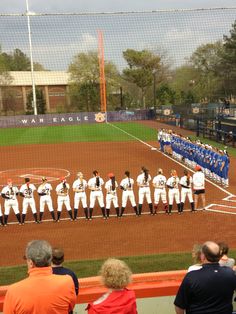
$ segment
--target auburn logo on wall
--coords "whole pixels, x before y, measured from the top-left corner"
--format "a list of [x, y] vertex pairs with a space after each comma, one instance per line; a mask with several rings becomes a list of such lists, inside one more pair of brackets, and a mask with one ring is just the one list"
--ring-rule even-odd
[[106, 114], [104, 113], [98, 112], [100, 113], [95, 114], [95, 121], [99, 123], [104, 122], [106, 119]]
[[171, 114], [171, 110], [169, 109], [164, 109], [164, 115], [168, 116], [169, 115]]
[[198, 114], [200, 111], [199, 107], [194, 107], [193, 106], [192, 111], [194, 114]]

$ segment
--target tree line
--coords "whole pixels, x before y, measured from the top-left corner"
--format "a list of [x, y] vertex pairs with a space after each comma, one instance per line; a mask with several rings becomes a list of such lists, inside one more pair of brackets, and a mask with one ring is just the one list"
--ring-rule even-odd
[[[120, 72], [112, 61], [105, 61], [105, 69], [107, 96], [107, 110], [120, 110], [128, 108], [145, 108], [170, 104], [185, 106], [195, 102], [212, 102], [230, 98], [236, 95], [236, 20], [228, 36], [224, 35], [222, 40], [212, 43], [203, 44], [196, 49], [184, 64], [177, 68], [173, 68], [166, 52], [157, 51], [128, 49], [122, 53], [127, 66]], [[69, 95], [71, 102], [69, 111], [96, 111], [100, 109], [99, 78], [99, 64], [97, 51], [90, 51], [86, 53], [80, 53], [74, 56], [67, 70], [70, 74]], [[12, 53], [8, 54], [0, 51], [0, 85], [7, 85], [11, 83], [10, 71], [30, 71], [30, 58], [19, 49], [15, 49]], [[36, 89], [39, 113], [45, 113], [45, 103], [43, 93], [38, 88]], [[32, 92], [28, 96], [28, 113], [32, 113], [31, 103], [32, 99]], [[8, 108], [12, 102], [14, 97], [9, 89], [8, 93]], [[36, 62], [33, 70], [46, 70], [42, 65]]]

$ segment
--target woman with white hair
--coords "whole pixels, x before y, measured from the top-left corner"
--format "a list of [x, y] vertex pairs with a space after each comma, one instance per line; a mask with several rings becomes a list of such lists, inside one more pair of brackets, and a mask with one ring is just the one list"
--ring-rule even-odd
[[88, 304], [87, 308], [88, 314], [94, 314], [103, 313], [110, 314], [114, 313], [125, 314], [137, 314], [137, 313], [135, 292], [126, 288], [131, 281], [131, 271], [125, 262], [113, 258], [109, 258], [111, 259], [106, 260], [102, 266], [100, 272], [102, 282], [108, 290], [104, 295], [97, 300], [92, 303]]

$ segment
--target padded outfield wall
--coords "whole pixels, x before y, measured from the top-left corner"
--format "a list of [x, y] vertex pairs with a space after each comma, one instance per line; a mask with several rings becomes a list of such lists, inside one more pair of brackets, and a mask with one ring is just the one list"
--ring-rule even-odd
[[56, 114], [32, 115], [24, 115], [4, 117], [0, 117], [0, 128], [4, 128], [25, 127], [43, 126], [58, 125], [73, 125], [87, 123], [93, 123], [97, 122], [100, 123], [106, 121], [106, 114], [107, 116], [107, 121], [111, 122], [120, 121], [130, 121], [147, 120], [153, 117], [153, 113], [149, 110], [131, 110], [127, 111], [123, 109], [122, 111], [102, 113], [96, 112], [88, 112], [72, 113]]

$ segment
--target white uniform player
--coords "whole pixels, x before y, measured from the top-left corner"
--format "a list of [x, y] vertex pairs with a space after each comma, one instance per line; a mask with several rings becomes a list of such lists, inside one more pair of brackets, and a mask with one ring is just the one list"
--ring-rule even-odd
[[117, 190], [118, 184], [116, 180], [115, 181], [115, 176], [113, 173], [109, 173], [108, 176], [110, 178], [105, 184], [105, 188], [107, 192], [106, 197], [106, 215], [108, 219], [109, 217], [111, 205], [113, 202], [114, 208], [115, 208], [117, 217], [121, 217], [120, 216], [117, 193], [116, 188]]
[[27, 213], [28, 205], [31, 209], [36, 223], [39, 223], [37, 216], [37, 214], [35, 202], [33, 194], [36, 189], [35, 185], [30, 183], [30, 179], [29, 178], [25, 178], [25, 184], [22, 185], [20, 189], [20, 195], [24, 198], [23, 200], [22, 219], [22, 224], [24, 224], [26, 215]]
[[178, 186], [179, 182], [179, 178], [178, 178], [176, 170], [172, 170], [171, 173], [171, 177], [168, 179], [166, 184], [169, 189], [168, 194], [169, 201], [169, 205], [168, 214], [170, 215], [172, 210], [174, 199], [175, 199], [177, 205], [178, 211], [178, 213], [181, 213], [180, 198], [180, 194]]
[[194, 210], [194, 205], [192, 191], [192, 186], [193, 180], [189, 173], [187, 169], [184, 169], [184, 176], [180, 178], [181, 192], [181, 212], [183, 212], [185, 200], [187, 196], [190, 203], [192, 212], [196, 210]]
[[52, 217], [53, 221], [56, 221], [53, 207], [52, 202], [51, 194], [52, 188], [51, 184], [47, 182], [47, 178], [43, 176], [42, 180], [42, 184], [39, 186], [37, 191], [40, 197], [40, 208], [39, 221], [42, 222], [42, 219], [45, 207], [47, 204], [50, 213]]
[[149, 183], [151, 181], [151, 177], [148, 171], [145, 167], [142, 167], [141, 170], [142, 173], [137, 177], [137, 184], [139, 187], [139, 199], [138, 216], [140, 216], [142, 211], [142, 207], [144, 200], [145, 196], [149, 206], [150, 212], [150, 214], [154, 214], [153, 212], [153, 208], [151, 198], [151, 193]]
[[154, 177], [152, 182], [155, 189], [154, 192], [154, 206], [155, 214], [158, 209], [159, 200], [161, 199], [164, 205], [164, 209], [167, 213], [168, 208], [167, 206], [167, 202], [166, 183], [166, 178], [163, 174], [163, 170], [160, 168], [159, 167], [157, 176]]
[[104, 181], [99, 175], [98, 171], [94, 169], [93, 174], [93, 178], [89, 179], [88, 184], [88, 186], [91, 192], [90, 193], [90, 200], [89, 217], [90, 221], [92, 218], [93, 208], [94, 208], [96, 200], [98, 200], [99, 206], [101, 207], [103, 218], [106, 219], [105, 207], [104, 203], [104, 199], [102, 189], [103, 184], [104, 186]]
[[129, 171], [125, 171], [125, 178], [121, 181], [120, 186], [120, 187], [123, 191], [122, 196], [122, 205], [120, 215], [121, 218], [123, 214], [127, 204], [128, 198], [130, 201], [133, 208], [137, 216], [138, 214], [137, 205], [136, 205], [134, 193], [133, 188], [134, 184], [134, 180], [131, 178], [130, 177], [130, 173]]
[[87, 198], [85, 190], [86, 190], [87, 186], [87, 181], [83, 178], [83, 174], [82, 172], [78, 172], [77, 177], [78, 175], [78, 179], [75, 180], [72, 186], [74, 193], [75, 191], [74, 200], [74, 220], [78, 219], [77, 218], [80, 200], [82, 203], [86, 219], [88, 219], [88, 215], [89, 211], [87, 207]]
[[202, 171], [201, 167], [197, 165], [195, 168], [196, 172], [193, 175], [193, 182], [194, 198], [195, 208], [197, 208], [198, 202], [198, 198], [201, 197], [202, 201], [203, 209], [205, 209], [205, 176], [203, 172]]
[[[11, 179], [8, 179], [7, 184], [8, 185], [4, 187], [1, 192], [2, 197], [5, 199], [4, 206], [4, 224], [0, 216], [0, 222], [3, 226], [3, 224], [7, 225], [9, 213], [10, 213], [10, 209], [12, 208], [14, 212], [18, 222], [21, 226], [21, 220], [18, 203], [17, 196], [19, 192], [18, 188], [15, 186], [13, 186], [12, 181]], [[1, 213], [0, 215], [1, 217]]]
[[69, 215], [71, 221], [73, 220], [72, 211], [70, 204], [69, 191], [70, 187], [68, 183], [67, 184], [66, 179], [67, 178], [63, 177], [59, 180], [62, 182], [58, 184], [56, 188], [56, 192], [58, 196], [57, 199], [57, 207], [58, 205], [57, 212], [57, 223], [58, 221], [59, 223], [63, 205], [64, 204], [66, 208]]

